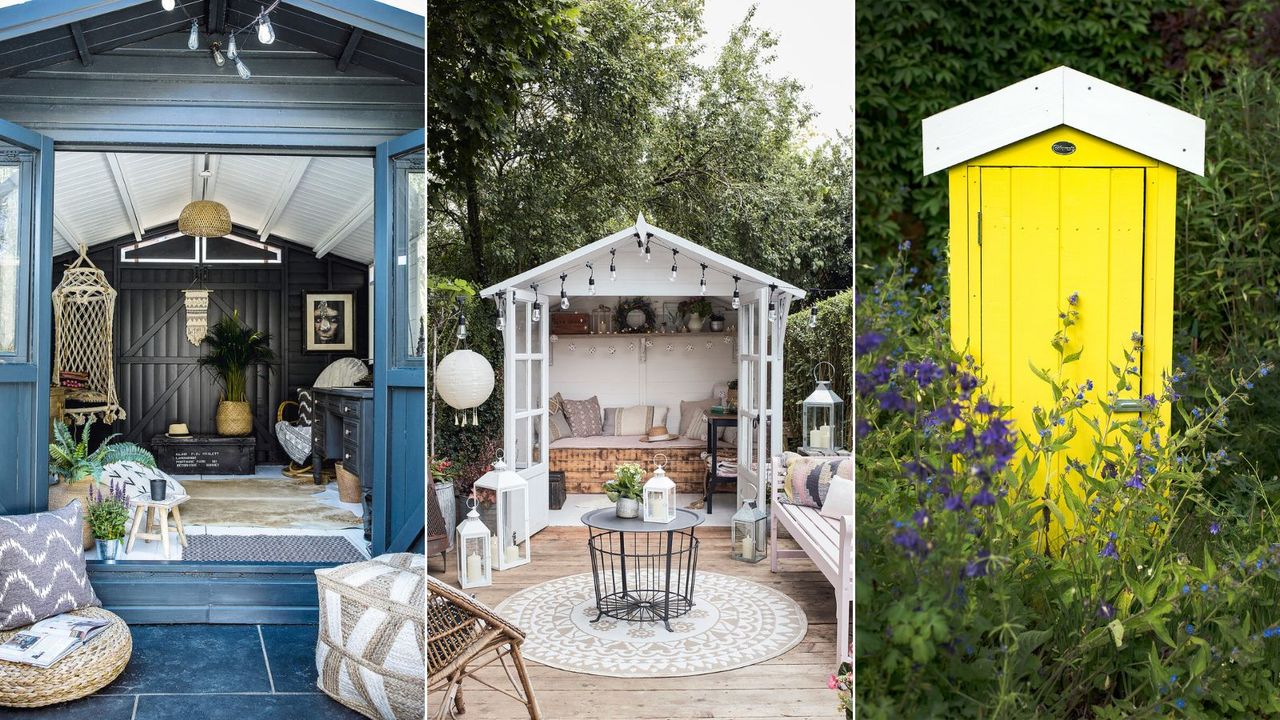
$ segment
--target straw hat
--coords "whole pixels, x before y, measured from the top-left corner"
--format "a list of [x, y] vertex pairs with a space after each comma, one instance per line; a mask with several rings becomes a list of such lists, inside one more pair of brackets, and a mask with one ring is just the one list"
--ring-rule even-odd
[[640, 442], [657, 442], [678, 439], [678, 435], [671, 434], [665, 425], [652, 426], [648, 431], [645, 437], [640, 438]]
[[168, 431], [166, 434], [167, 437], [176, 438], [182, 438], [191, 436], [187, 425], [180, 423], [174, 423], [169, 425]]

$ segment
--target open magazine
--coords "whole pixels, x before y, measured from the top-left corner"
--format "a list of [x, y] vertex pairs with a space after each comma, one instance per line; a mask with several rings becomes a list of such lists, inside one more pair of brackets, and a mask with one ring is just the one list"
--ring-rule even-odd
[[17, 632], [7, 641], [0, 645], [0, 660], [22, 663], [46, 668], [98, 635], [110, 624], [108, 620], [67, 614], [61, 614], [41, 621]]

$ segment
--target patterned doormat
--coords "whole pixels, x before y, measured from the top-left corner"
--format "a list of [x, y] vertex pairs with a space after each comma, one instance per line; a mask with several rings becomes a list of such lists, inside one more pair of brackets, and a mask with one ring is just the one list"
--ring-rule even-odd
[[749, 580], [715, 573], [697, 572], [693, 611], [671, 621], [671, 633], [661, 623], [622, 621], [607, 616], [593, 623], [597, 615], [591, 574], [567, 576], [521, 590], [500, 603], [495, 611], [527, 632], [522, 649], [525, 659], [572, 672], [622, 678], [686, 677], [754, 665], [787, 652], [803, 639], [807, 631], [807, 618], [797, 603], [782, 593]]
[[346, 563], [364, 560], [365, 556], [346, 538], [341, 536], [221, 535], [192, 535], [188, 537], [189, 545], [183, 549], [182, 560], [187, 561], [250, 562]]

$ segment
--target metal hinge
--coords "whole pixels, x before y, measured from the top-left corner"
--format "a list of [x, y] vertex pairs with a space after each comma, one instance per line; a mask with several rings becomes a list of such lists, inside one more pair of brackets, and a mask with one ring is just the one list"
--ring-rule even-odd
[[980, 248], [982, 244], [982, 232], [983, 228], [982, 217], [982, 213], [980, 210], [977, 214], [977, 244]]

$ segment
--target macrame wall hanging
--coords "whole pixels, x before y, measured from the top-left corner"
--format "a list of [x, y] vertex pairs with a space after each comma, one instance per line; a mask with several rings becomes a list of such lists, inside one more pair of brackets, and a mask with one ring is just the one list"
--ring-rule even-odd
[[56, 340], [53, 364], [52, 384], [66, 388], [69, 405], [64, 412], [77, 424], [82, 424], [95, 415], [106, 424], [125, 418], [126, 414], [117, 398], [114, 375], [113, 319], [117, 292], [108, 283], [103, 272], [87, 258], [85, 246], [81, 246], [79, 256], [66, 270], [61, 281], [52, 294]]
[[206, 336], [208, 329], [208, 313], [210, 290], [200, 289], [202, 290], [184, 290], [186, 318], [186, 337], [191, 344], [198, 347]]

